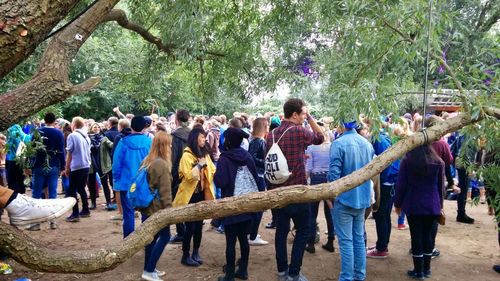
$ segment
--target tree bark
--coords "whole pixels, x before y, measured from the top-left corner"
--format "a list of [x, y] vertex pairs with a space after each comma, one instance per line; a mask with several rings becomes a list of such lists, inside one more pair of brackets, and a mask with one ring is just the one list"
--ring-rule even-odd
[[49, 33], [69, 12], [80, 0], [41, 0], [37, 1], [23, 0], [14, 1], [8, 0], [0, 0], [0, 78], [2, 78], [30, 55]]
[[0, 96], [0, 103], [5, 110], [0, 111], [0, 130], [5, 129], [14, 122], [17, 122], [20, 118], [28, 117], [46, 107], [64, 100], [71, 95], [81, 91], [85, 91], [97, 86], [100, 80], [98, 77], [94, 77], [78, 85], [73, 85], [69, 80], [69, 70], [71, 62], [83, 44], [103, 21], [114, 6], [120, 0], [100, 0], [82, 15], [77, 19], [53, 37], [46, 49], [41, 60], [38, 70], [32, 79], [15, 89]]
[[[17, 261], [33, 269], [41, 271], [67, 273], [89, 273], [109, 270], [124, 262], [149, 243], [157, 232], [166, 226], [176, 223], [253, 212], [282, 207], [292, 203], [310, 202], [334, 198], [340, 194], [354, 188], [362, 183], [379, 174], [391, 163], [413, 149], [423, 144], [437, 140], [442, 136], [484, 118], [482, 115], [474, 121], [468, 113], [463, 113], [427, 129], [424, 133], [417, 133], [400, 141], [361, 169], [334, 182], [311, 186], [303, 186], [299, 185], [281, 188], [265, 192], [253, 193], [238, 197], [227, 198], [215, 201], [207, 201], [182, 207], [166, 209], [154, 214], [133, 233], [124, 240], [119, 245], [90, 251], [73, 251], [63, 250], [57, 251], [47, 248], [44, 244], [34, 240], [22, 232], [9, 225], [0, 223], [0, 249], [8, 253]], [[496, 114], [494, 109], [491, 113]]]

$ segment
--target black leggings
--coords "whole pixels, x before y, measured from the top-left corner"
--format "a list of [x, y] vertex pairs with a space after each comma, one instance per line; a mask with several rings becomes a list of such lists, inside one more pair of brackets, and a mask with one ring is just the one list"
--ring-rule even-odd
[[[95, 204], [98, 190], [98, 188], [96, 185], [96, 178], [97, 174], [95, 173], [91, 173], [93, 174], [89, 174], [88, 181], [88, 188], [90, 192], [92, 203]], [[101, 177], [100, 175], [100, 179], [105, 197], [106, 201], [106, 205], [111, 203], [111, 194], [108, 181], [108, 177], [109, 173], [102, 175]]]
[[[185, 230], [182, 247], [183, 253], [189, 255], [190, 249], [191, 239], [193, 239], [193, 250], [196, 251], [200, 248], [202, 237], [203, 220], [200, 221], [188, 222], [185, 223]], [[202, 192], [194, 193], [193, 194], [189, 203], [196, 203], [204, 200], [204, 196]]]
[[229, 225], [225, 225], [226, 251], [226, 274], [230, 275], [235, 272], [236, 246], [236, 240], [238, 240], [240, 245], [241, 257], [239, 264], [239, 271], [246, 274], [247, 270], [250, 250], [247, 236], [249, 232], [250, 227], [252, 223], [252, 220], [247, 220], [245, 221]]
[[434, 224], [438, 217], [439, 216], [433, 215], [411, 215], [407, 214], [407, 217], [410, 229], [411, 239], [412, 253], [414, 257], [416, 256], [431, 255], [434, 247], [433, 236], [432, 231], [433, 233]]
[[[87, 198], [87, 194], [85, 188], [87, 181], [88, 176], [89, 168], [85, 168], [78, 170], [70, 172], [69, 180], [70, 182], [68, 190], [66, 192], [66, 197], [72, 197], [77, 199], [77, 191], [80, 195], [82, 204], [82, 213], [89, 213], [88, 203]], [[73, 208], [72, 216], [77, 217], [79, 216], [79, 212], [78, 203], [76, 203]]]

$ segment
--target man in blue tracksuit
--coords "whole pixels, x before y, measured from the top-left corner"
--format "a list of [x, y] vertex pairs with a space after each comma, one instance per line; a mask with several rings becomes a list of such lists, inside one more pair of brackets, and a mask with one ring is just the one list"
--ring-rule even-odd
[[114, 184], [113, 188], [115, 191], [119, 191], [123, 212], [123, 230], [124, 238], [134, 231], [135, 226], [134, 224], [135, 220], [134, 211], [127, 198], [127, 192], [132, 183], [133, 178], [135, 177], [143, 160], [149, 153], [152, 143], [152, 139], [143, 134], [146, 122], [143, 116], [134, 116], [131, 121], [132, 134], [125, 137], [119, 142], [114, 152], [112, 168]]

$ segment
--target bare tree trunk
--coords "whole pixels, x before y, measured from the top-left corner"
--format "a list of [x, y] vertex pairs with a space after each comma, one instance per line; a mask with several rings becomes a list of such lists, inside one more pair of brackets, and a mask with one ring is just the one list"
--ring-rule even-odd
[[5, 110], [0, 111], [0, 130], [4, 129], [21, 118], [27, 117], [37, 112], [46, 107], [64, 100], [71, 95], [80, 92], [94, 88], [100, 82], [100, 78], [94, 77], [78, 85], [73, 85], [69, 80], [68, 74], [71, 62], [83, 44], [95, 30], [99, 24], [103, 22], [113, 7], [120, 0], [100, 0], [85, 13], [64, 29], [53, 37], [46, 49], [41, 60], [38, 70], [32, 79], [13, 90], [4, 94], [0, 95], [0, 103]]
[[41, 0], [37, 1], [23, 0], [11, 1], [13, 0], [0, 0], [0, 78], [2, 78], [30, 55], [55, 26], [59, 23], [80, 0]]
[[[340, 194], [354, 188], [362, 183], [379, 174], [391, 163], [413, 149], [423, 144], [437, 140], [442, 136], [480, 120], [472, 120], [468, 113], [464, 113], [427, 129], [424, 133], [417, 133], [406, 139], [400, 141], [361, 169], [332, 183], [327, 183], [314, 186], [292, 186], [269, 191], [249, 194], [239, 197], [235, 197], [214, 201], [207, 201], [182, 207], [166, 209], [154, 214], [133, 233], [119, 245], [90, 251], [57, 251], [47, 248], [44, 244], [34, 240], [22, 232], [8, 225], [0, 223], [0, 249], [7, 252], [17, 261], [35, 270], [52, 272], [69, 273], [89, 273], [110, 270], [128, 259], [150, 242], [156, 233], [164, 227], [176, 223], [253, 212], [282, 207], [292, 203], [310, 202], [334, 198]], [[495, 110], [489, 111], [495, 115]]]

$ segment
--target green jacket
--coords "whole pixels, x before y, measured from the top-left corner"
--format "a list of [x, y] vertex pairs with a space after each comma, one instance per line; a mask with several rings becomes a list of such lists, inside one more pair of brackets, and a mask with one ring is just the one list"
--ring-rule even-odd
[[[99, 151], [101, 166], [103, 174], [106, 174], [111, 171], [112, 167], [111, 159], [111, 151], [113, 147], [113, 142], [111, 142], [108, 138], [104, 137], [103, 137], [101, 141], [101, 143], [99, 147]], [[92, 163], [90, 169], [89, 173], [94, 173], [93, 165]], [[102, 176], [104, 175], [99, 175]]]

